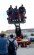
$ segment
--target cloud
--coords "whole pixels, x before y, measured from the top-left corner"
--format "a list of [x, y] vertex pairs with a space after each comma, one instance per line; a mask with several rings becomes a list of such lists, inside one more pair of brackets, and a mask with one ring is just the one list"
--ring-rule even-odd
[[[6, 12], [10, 5], [10, 3], [13, 7], [14, 8], [17, 4], [18, 8], [22, 3], [26, 9], [26, 17], [27, 15], [26, 23], [25, 24], [21, 24], [21, 28], [23, 29], [24, 28], [34, 28], [34, 5], [33, 7], [34, 3], [34, 0], [10, 0], [12, 1], [8, 0], [1, 0], [0, 3], [0, 31], [4, 30], [9, 29], [15, 29], [14, 25], [12, 25], [12, 26], [8, 24], [7, 17], [7, 16]], [[9, 27], [10, 28], [8, 28], [8, 27]], [[14, 27], [14, 28], [13, 28], [13, 27]]]

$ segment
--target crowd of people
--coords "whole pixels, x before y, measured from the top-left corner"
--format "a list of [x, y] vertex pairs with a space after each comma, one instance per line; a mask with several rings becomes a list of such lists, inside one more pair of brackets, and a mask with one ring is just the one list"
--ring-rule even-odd
[[[16, 55], [16, 51], [18, 47], [18, 43], [17, 44], [16, 37], [14, 38], [13, 34], [10, 35], [8, 38], [6, 36], [5, 34], [0, 33], [0, 55]], [[24, 21], [25, 18], [27, 18], [25, 17], [26, 11], [25, 7], [22, 5], [18, 9], [17, 6], [15, 8], [12, 8], [12, 5], [11, 4], [7, 11], [8, 18], [7, 19], [8, 19], [8, 21], [12, 21], [12, 20], [18, 20], [18, 21], [21, 20]], [[16, 36], [19, 36], [23, 38], [23, 36], [21, 35], [21, 29], [20, 28], [15, 30]], [[21, 36], [20, 35], [21, 35]]]
[[16, 55], [16, 51], [18, 47], [18, 44], [16, 40], [13, 35], [12, 33], [8, 38], [7, 38], [5, 34], [1, 34], [0, 32], [0, 55]]
[[26, 17], [25, 18], [26, 11], [25, 7], [24, 8], [23, 3], [18, 9], [16, 5], [14, 9], [11, 4], [7, 11], [8, 19], [7, 17], [8, 21], [11, 20], [9, 21], [15, 20], [20, 21], [24, 21]]

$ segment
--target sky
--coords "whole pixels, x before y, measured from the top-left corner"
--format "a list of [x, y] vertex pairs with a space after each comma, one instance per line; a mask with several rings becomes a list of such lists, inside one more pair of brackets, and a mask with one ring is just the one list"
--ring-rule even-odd
[[6, 12], [7, 10], [10, 6], [11, 4], [13, 8], [17, 5], [18, 9], [20, 5], [21, 6], [22, 3], [26, 9], [26, 14], [27, 20], [26, 18], [26, 23], [22, 24], [20, 24], [21, 29], [23, 29], [34, 28], [34, 0], [0, 0], [0, 32], [3, 31], [5, 31], [11, 29], [11, 30], [16, 28], [15, 27], [13, 24], [8, 24], [7, 17], [7, 13]]

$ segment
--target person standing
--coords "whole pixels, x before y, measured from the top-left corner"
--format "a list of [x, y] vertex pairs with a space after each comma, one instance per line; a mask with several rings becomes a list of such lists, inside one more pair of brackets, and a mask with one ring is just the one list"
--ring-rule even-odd
[[16, 51], [18, 46], [17, 42], [12, 34], [11, 33], [9, 40], [8, 52], [8, 55], [16, 55]]
[[6, 37], [5, 38], [5, 34], [0, 34], [0, 55], [8, 55], [8, 41]]

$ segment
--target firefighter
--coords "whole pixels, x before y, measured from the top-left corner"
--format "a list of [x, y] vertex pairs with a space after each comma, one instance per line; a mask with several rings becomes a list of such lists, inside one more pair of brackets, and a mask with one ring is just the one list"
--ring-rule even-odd
[[12, 20], [13, 9], [11, 4], [7, 11], [8, 19], [8, 20]]
[[17, 20], [18, 20], [18, 11], [17, 6], [15, 6], [14, 11], [14, 19]]
[[26, 11], [25, 6], [24, 8], [22, 4], [19, 8], [19, 12], [21, 20], [22, 21], [23, 21], [25, 17]]

